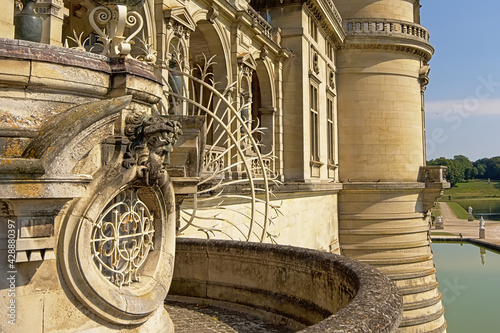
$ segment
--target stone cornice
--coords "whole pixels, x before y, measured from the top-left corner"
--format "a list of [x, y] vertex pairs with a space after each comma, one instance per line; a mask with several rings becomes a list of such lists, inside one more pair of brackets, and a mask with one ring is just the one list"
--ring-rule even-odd
[[289, 5], [304, 5], [317, 20], [320, 25], [328, 36], [333, 42], [339, 48], [346, 35], [342, 26], [342, 19], [332, 0], [273, 0], [269, 1], [259, 0], [252, 0], [249, 5], [258, 10], [275, 7], [281, 7]]
[[313, 15], [318, 20], [319, 24], [328, 36], [333, 42], [338, 49], [343, 42], [346, 36], [346, 34], [342, 26], [342, 19], [339, 13], [331, 0], [306, 0], [305, 3], [307, 7]]
[[396, 191], [400, 190], [404, 191], [409, 190], [415, 190], [419, 191], [425, 189], [426, 185], [424, 182], [350, 182], [343, 184], [343, 190], [349, 190], [372, 191], [372, 190], [379, 191]]

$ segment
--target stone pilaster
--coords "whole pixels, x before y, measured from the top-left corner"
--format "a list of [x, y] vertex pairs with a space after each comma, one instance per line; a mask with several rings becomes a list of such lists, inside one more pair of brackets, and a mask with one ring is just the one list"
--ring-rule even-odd
[[64, 16], [69, 16], [69, 10], [65, 8], [62, 0], [38, 0], [35, 8], [38, 14], [42, 17], [43, 21], [43, 26], [41, 43], [59, 46], [62, 46], [62, 29]]

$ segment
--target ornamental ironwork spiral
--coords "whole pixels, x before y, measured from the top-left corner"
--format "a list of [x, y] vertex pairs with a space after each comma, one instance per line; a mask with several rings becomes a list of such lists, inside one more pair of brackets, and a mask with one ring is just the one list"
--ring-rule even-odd
[[234, 92], [238, 82], [230, 83], [221, 89], [215, 81], [212, 70], [215, 56], [208, 59], [204, 54], [204, 63], [187, 71], [186, 60], [182, 52], [174, 51], [165, 67], [167, 74], [163, 77], [165, 98], [167, 102], [163, 109], [163, 114], [178, 114], [206, 116], [206, 134], [211, 136], [210, 140], [206, 137], [206, 145], [196, 194], [185, 199], [181, 207], [178, 231], [179, 235], [201, 232], [208, 238], [214, 237], [248, 241], [275, 242], [276, 235], [270, 231], [270, 227], [279, 214], [279, 205], [272, 203], [271, 185], [279, 183], [273, 169], [274, 157], [271, 153], [267, 154], [261, 153], [261, 144], [258, 139], [265, 129], [248, 117], [248, 110], [250, 106], [240, 94]]

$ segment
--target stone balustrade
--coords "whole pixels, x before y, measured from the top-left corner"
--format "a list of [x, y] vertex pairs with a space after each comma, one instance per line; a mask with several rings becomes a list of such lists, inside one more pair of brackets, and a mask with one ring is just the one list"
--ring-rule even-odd
[[343, 26], [347, 36], [380, 35], [384, 35], [396, 37], [401, 37], [414, 39], [425, 43], [429, 43], [430, 34], [427, 29], [417, 24], [405, 21], [384, 19], [348, 19], [343, 21]]
[[338, 23], [340, 24], [342, 21], [341, 15], [339, 13], [332, 0], [325, 0], [325, 2], [328, 6], [328, 8], [330, 11], [330, 13], [329, 14], [333, 16]]
[[261, 27], [263, 32], [268, 38], [272, 39], [272, 26], [255, 10], [251, 7], [250, 6], [247, 8], [247, 12], [251, 17], [254, 23], [255, 24]]
[[268, 177], [273, 177], [274, 175], [274, 169], [273, 162], [272, 158], [262, 157], [263, 169], [261, 166], [258, 159], [253, 159], [251, 168], [252, 170], [253, 176], [256, 177], [262, 176], [263, 172], [264, 169]]
[[208, 172], [214, 172], [225, 169], [225, 165], [224, 154], [226, 149], [224, 147], [216, 146], [206, 145], [205, 152], [203, 160], [203, 169]]
[[169, 294], [175, 297], [184, 297], [205, 302], [222, 302], [229, 306], [245, 306], [249, 309], [264, 311], [293, 320], [302, 332], [396, 332], [402, 315], [402, 301], [395, 285], [386, 277], [374, 268], [343, 256], [302, 248], [271, 244], [183, 238], [177, 238], [176, 256], [173, 280]]

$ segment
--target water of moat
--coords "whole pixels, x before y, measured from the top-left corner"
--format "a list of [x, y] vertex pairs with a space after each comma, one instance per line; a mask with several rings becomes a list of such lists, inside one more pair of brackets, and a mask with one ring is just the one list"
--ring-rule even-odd
[[495, 220], [500, 221], [500, 199], [496, 198], [489, 198], [487, 199], [460, 199], [454, 200], [467, 211], [470, 205], [473, 209], [473, 214], [476, 219], [479, 219], [482, 215], [487, 220]]
[[467, 243], [447, 243], [433, 242], [432, 247], [439, 285], [445, 310], [445, 317], [448, 323], [448, 333], [500, 333], [500, 253]]

